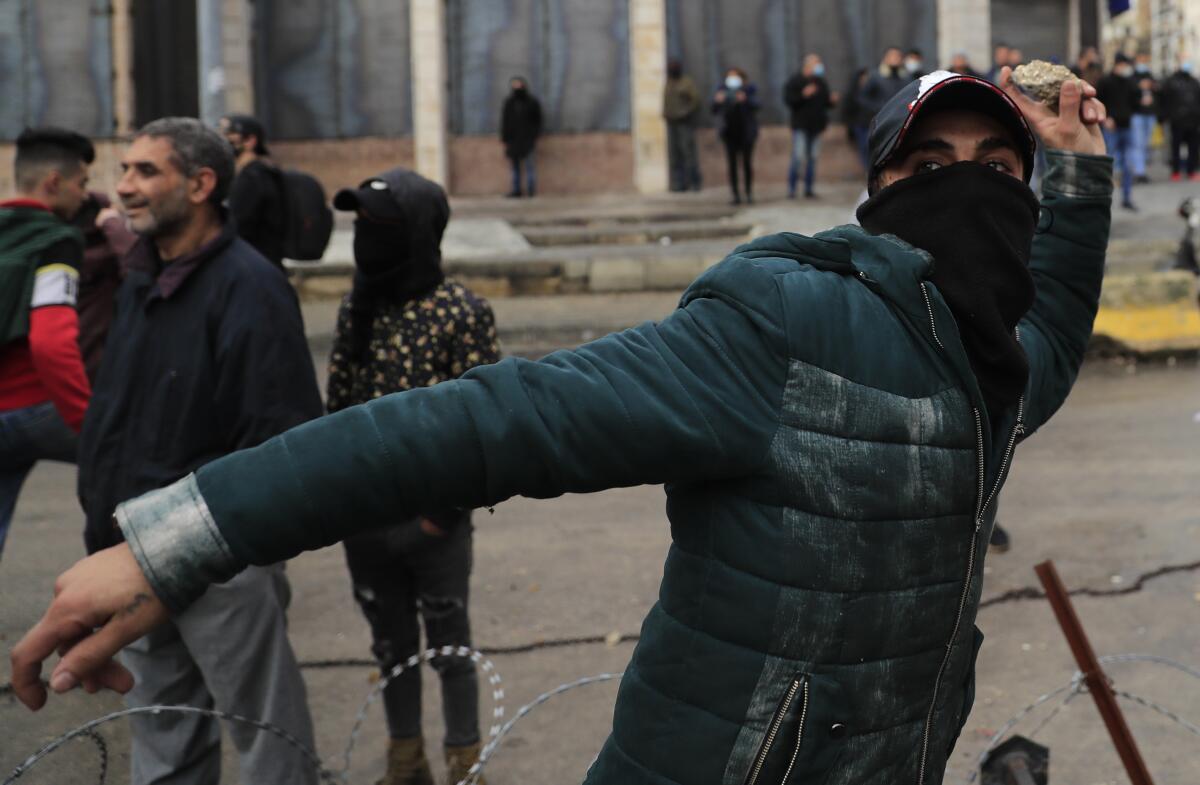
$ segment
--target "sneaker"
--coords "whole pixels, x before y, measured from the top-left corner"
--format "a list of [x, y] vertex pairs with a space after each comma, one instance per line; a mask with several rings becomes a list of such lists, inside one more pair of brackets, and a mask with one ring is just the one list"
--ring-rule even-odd
[[1139, 208], [1130, 200], [1127, 200], [1122, 202], [1122, 208], [1128, 211], [1133, 212], [1138, 212]]
[[989, 540], [989, 551], [996, 553], [1004, 553], [1010, 550], [1010, 540], [1006, 531], [997, 522], [994, 527]]
[[1173, 182], [1177, 182], [1181, 181], [1181, 174], [1178, 172], [1173, 172], [1170, 176], [1170, 180]]
[[1135, 177], [1135, 184], [1149, 184], [1151, 181], [1148, 175], [1144, 174], [1140, 174]]
[[506, 194], [506, 198], [522, 198], [522, 191], [511, 191]]

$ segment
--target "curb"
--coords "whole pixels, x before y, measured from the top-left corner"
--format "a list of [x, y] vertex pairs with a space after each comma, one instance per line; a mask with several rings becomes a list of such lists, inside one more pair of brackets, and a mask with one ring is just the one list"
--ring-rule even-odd
[[1143, 354], [1177, 351], [1200, 351], [1200, 285], [1196, 276], [1186, 270], [1148, 273], [1105, 276], [1100, 306], [1095, 322], [1093, 340], [1102, 345], [1111, 344], [1121, 351]]

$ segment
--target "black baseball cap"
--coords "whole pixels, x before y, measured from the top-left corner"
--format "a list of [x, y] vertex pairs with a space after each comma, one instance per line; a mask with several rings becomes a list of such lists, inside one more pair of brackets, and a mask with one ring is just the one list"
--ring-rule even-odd
[[994, 118], [1010, 132], [1024, 163], [1024, 179], [1027, 184], [1032, 175], [1037, 144], [1036, 138], [1020, 109], [1002, 89], [987, 80], [946, 71], [935, 71], [909, 83], [887, 102], [874, 118], [869, 131], [870, 178], [871, 182], [902, 147], [907, 134], [918, 118], [941, 110], [952, 109], [975, 111]]
[[362, 210], [373, 220], [388, 223], [408, 223], [428, 217], [432, 227], [439, 232], [444, 229], [449, 217], [449, 207], [444, 189], [439, 185], [408, 169], [398, 167], [381, 173], [364, 181], [356, 188], [343, 188], [336, 193], [333, 199], [334, 208], [341, 211], [355, 212]]

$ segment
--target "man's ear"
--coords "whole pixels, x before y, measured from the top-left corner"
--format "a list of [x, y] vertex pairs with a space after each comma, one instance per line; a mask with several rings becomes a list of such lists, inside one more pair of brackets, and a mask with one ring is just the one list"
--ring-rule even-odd
[[208, 200], [215, 189], [217, 184], [217, 175], [213, 169], [206, 167], [201, 167], [189, 180], [189, 201], [195, 204], [202, 204]]
[[54, 196], [58, 194], [62, 187], [64, 178], [61, 172], [56, 169], [50, 169], [43, 179], [41, 186], [43, 190], [47, 195]]

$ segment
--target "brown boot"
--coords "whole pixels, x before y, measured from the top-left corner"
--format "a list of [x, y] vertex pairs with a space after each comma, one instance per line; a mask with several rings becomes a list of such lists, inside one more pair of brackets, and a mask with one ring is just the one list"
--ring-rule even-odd
[[375, 785], [433, 785], [433, 778], [424, 752], [422, 736], [411, 738], [389, 740], [387, 771], [385, 777]]
[[[448, 785], [456, 785], [466, 779], [472, 766], [478, 761], [481, 748], [480, 742], [469, 745], [459, 746], [448, 746], [444, 748], [448, 774]], [[483, 776], [479, 776], [474, 785], [487, 785]]]

